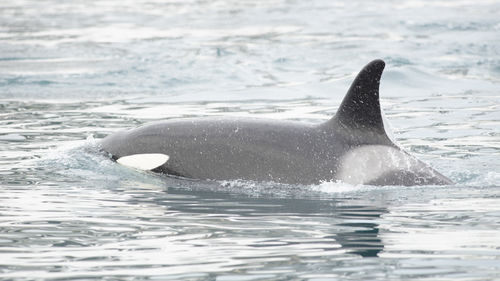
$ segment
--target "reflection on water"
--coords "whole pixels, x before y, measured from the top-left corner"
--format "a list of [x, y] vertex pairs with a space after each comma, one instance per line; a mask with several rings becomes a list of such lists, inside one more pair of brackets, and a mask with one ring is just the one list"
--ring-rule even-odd
[[378, 236], [379, 232], [377, 221], [386, 210], [379, 208], [380, 209], [375, 209], [365, 206], [361, 206], [359, 210], [357, 210], [352, 206], [343, 211], [339, 214], [346, 221], [339, 225], [358, 229], [350, 232], [342, 232], [335, 235], [334, 237], [341, 245], [345, 249], [349, 252], [361, 255], [363, 257], [377, 257], [384, 247], [382, 241]]
[[[205, 192], [197, 190], [195, 194], [199, 196], [196, 201], [218, 202], [224, 199], [225, 204], [203, 203], [204, 204], [168, 205], [169, 209], [185, 213], [204, 213], [214, 215], [226, 215], [248, 217], [257, 216], [261, 219], [265, 217], [283, 217], [296, 216], [303, 220], [309, 218], [313, 221], [317, 217], [325, 217], [334, 222], [339, 222], [330, 226], [333, 236], [326, 231], [326, 235], [320, 239], [332, 242], [322, 250], [326, 252], [330, 250], [338, 251], [339, 247], [349, 253], [353, 253], [365, 257], [376, 257], [379, 252], [383, 250], [383, 245], [378, 235], [378, 227], [377, 222], [386, 209], [367, 206], [350, 206], [343, 202], [334, 198], [327, 200], [303, 199], [296, 198], [288, 200], [283, 199], [255, 198], [239, 198], [228, 194], [222, 197], [220, 193]], [[174, 189], [169, 189], [168, 193], [176, 195], [193, 195], [192, 190]], [[282, 241], [277, 241], [278, 245], [288, 243], [280, 238], [276, 238]], [[232, 202], [231, 197], [238, 201], [233, 205], [226, 202]], [[157, 204], [164, 205], [166, 201], [158, 200]], [[325, 241], [318, 241], [321, 245]]]

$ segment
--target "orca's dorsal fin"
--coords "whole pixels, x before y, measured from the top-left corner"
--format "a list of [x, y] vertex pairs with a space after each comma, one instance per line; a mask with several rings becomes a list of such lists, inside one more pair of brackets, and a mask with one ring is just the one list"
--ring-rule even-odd
[[368, 131], [373, 133], [385, 135], [383, 120], [379, 99], [379, 86], [382, 73], [385, 66], [385, 62], [379, 59], [371, 62], [362, 69], [356, 77], [343, 100], [336, 114], [328, 123], [337, 126], [341, 126], [346, 129], [361, 131]]

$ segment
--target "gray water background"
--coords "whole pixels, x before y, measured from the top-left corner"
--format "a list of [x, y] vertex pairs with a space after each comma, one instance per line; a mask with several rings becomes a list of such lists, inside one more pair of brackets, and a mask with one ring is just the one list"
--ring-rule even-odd
[[[0, 2], [0, 279], [5, 280], [412, 280], [499, 280], [500, 273], [500, 4], [496, 1], [115, 1], [40, 1], [20, 0]], [[354, 186], [331, 182], [307, 187], [241, 181], [213, 182], [177, 179], [126, 169], [98, 153], [97, 140], [113, 132], [157, 120], [183, 117], [220, 115], [261, 117], [319, 123], [331, 118], [354, 76], [369, 60], [383, 58], [387, 64], [381, 83], [381, 102], [398, 144], [455, 181], [454, 186], [392, 187]]]

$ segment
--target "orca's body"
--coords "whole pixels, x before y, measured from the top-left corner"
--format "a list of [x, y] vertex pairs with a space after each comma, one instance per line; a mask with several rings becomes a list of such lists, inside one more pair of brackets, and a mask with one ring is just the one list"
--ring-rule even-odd
[[[380, 60], [375, 60], [366, 66], [358, 75], [352, 84], [337, 113], [332, 119], [325, 123], [317, 125], [310, 125], [297, 122], [242, 118], [199, 118], [172, 120], [152, 124], [107, 136], [101, 143], [102, 148], [120, 162], [121, 158], [126, 165], [139, 167], [137, 163], [146, 161], [146, 169], [189, 178], [221, 180], [231, 180], [238, 179], [260, 181], [270, 181], [294, 184], [315, 184], [324, 181], [341, 181], [353, 184], [388, 185], [435, 185], [452, 184], [450, 180], [422, 162], [402, 150], [391, 141], [385, 132], [379, 101], [379, 83], [385, 64]], [[157, 155], [160, 162], [152, 161]]]

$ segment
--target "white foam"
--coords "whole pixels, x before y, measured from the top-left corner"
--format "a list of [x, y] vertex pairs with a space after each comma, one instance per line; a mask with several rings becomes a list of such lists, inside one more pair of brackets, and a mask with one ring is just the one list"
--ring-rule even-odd
[[313, 191], [331, 194], [342, 193], [347, 193], [363, 191], [370, 187], [370, 186], [358, 184], [354, 185], [339, 181], [327, 181], [321, 183], [317, 185], [313, 185], [311, 188]]

